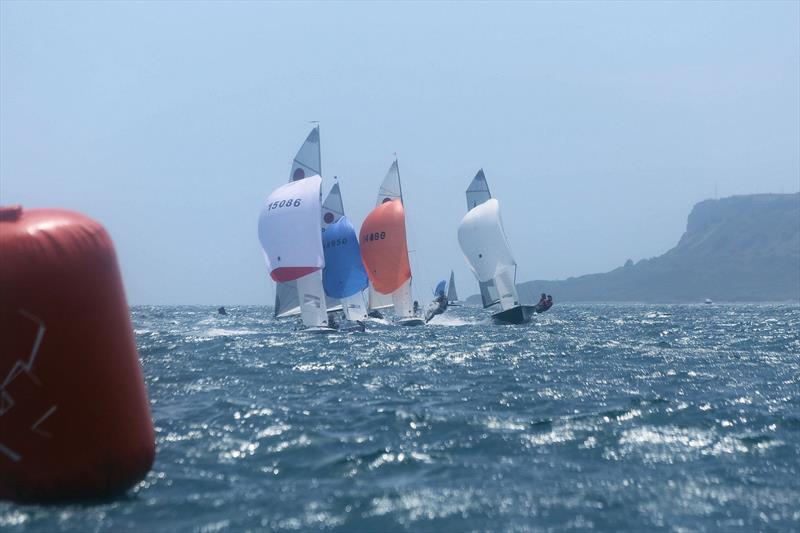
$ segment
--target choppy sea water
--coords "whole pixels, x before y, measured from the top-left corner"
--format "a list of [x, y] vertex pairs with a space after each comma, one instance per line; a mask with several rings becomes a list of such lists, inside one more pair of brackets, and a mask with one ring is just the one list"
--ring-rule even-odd
[[0, 531], [232, 531], [257, 530], [438, 531], [508, 530], [701, 531], [800, 530], [800, 307], [793, 305], [558, 305], [528, 326], [497, 326], [486, 323], [484, 311], [473, 307], [453, 308], [424, 328], [404, 328], [372, 322], [365, 333], [319, 336], [296, 333], [291, 322], [275, 321], [266, 307], [233, 307], [225, 318], [209, 307], [136, 307], [132, 314], [157, 431], [158, 456], [152, 473], [126, 497], [105, 503], [48, 507], [0, 504]]

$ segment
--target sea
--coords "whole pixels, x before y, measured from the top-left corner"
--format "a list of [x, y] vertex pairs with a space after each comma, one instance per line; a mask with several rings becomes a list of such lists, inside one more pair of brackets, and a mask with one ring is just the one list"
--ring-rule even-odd
[[217, 315], [215, 307], [133, 307], [132, 316], [156, 431], [158, 457], [150, 474], [126, 495], [109, 501], [50, 506], [0, 504], [0, 528], [3, 532], [114, 531], [224, 532], [233, 531], [800, 531], [800, 305], [571, 305], [559, 304], [524, 327], [489, 324], [485, 310], [467, 306], [450, 309], [425, 327], [407, 328], [372, 320], [364, 333], [314, 335], [296, 331], [294, 321], [274, 320], [269, 307], [229, 307], [227, 316]]

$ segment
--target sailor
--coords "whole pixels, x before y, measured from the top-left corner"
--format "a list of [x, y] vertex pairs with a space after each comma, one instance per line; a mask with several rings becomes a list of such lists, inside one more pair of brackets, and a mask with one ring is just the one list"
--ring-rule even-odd
[[547, 295], [547, 305], [546, 309], [549, 309], [553, 304], [553, 300], [551, 295]]
[[430, 321], [433, 317], [446, 311], [448, 307], [448, 301], [446, 295], [443, 293], [438, 293], [434, 298], [431, 303], [426, 310], [425, 315], [425, 319], [426, 323]]
[[329, 312], [328, 315], [328, 327], [333, 328], [337, 328], [338, 324], [336, 321], [334, 312]]
[[227, 315], [227, 313], [224, 307], [225, 306], [222, 306], [218, 308], [218, 314], [221, 315]]
[[414, 315], [417, 315], [419, 311], [420, 305], [419, 307], [419, 302], [416, 300], [414, 300], [413, 305], [413, 311]]
[[544, 312], [547, 308], [547, 303], [546, 294], [542, 293], [539, 301], [534, 307], [535, 312], [538, 313]]

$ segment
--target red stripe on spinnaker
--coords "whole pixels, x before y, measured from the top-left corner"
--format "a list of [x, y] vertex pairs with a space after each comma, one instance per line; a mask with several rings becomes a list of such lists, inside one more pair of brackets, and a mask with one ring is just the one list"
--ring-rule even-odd
[[277, 282], [285, 282], [292, 281], [309, 274], [321, 269], [320, 267], [278, 267], [269, 274], [273, 280]]

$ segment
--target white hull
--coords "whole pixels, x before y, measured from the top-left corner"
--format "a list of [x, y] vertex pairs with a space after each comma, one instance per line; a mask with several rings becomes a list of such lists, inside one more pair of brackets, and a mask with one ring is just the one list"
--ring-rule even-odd
[[337, 332], [337, 329], [326, 326], [315, 326], [313, 327], [308, 327], [301, 330], [301, 332], [307, 333], [320, 334], [326, 334], [333, 333]]

